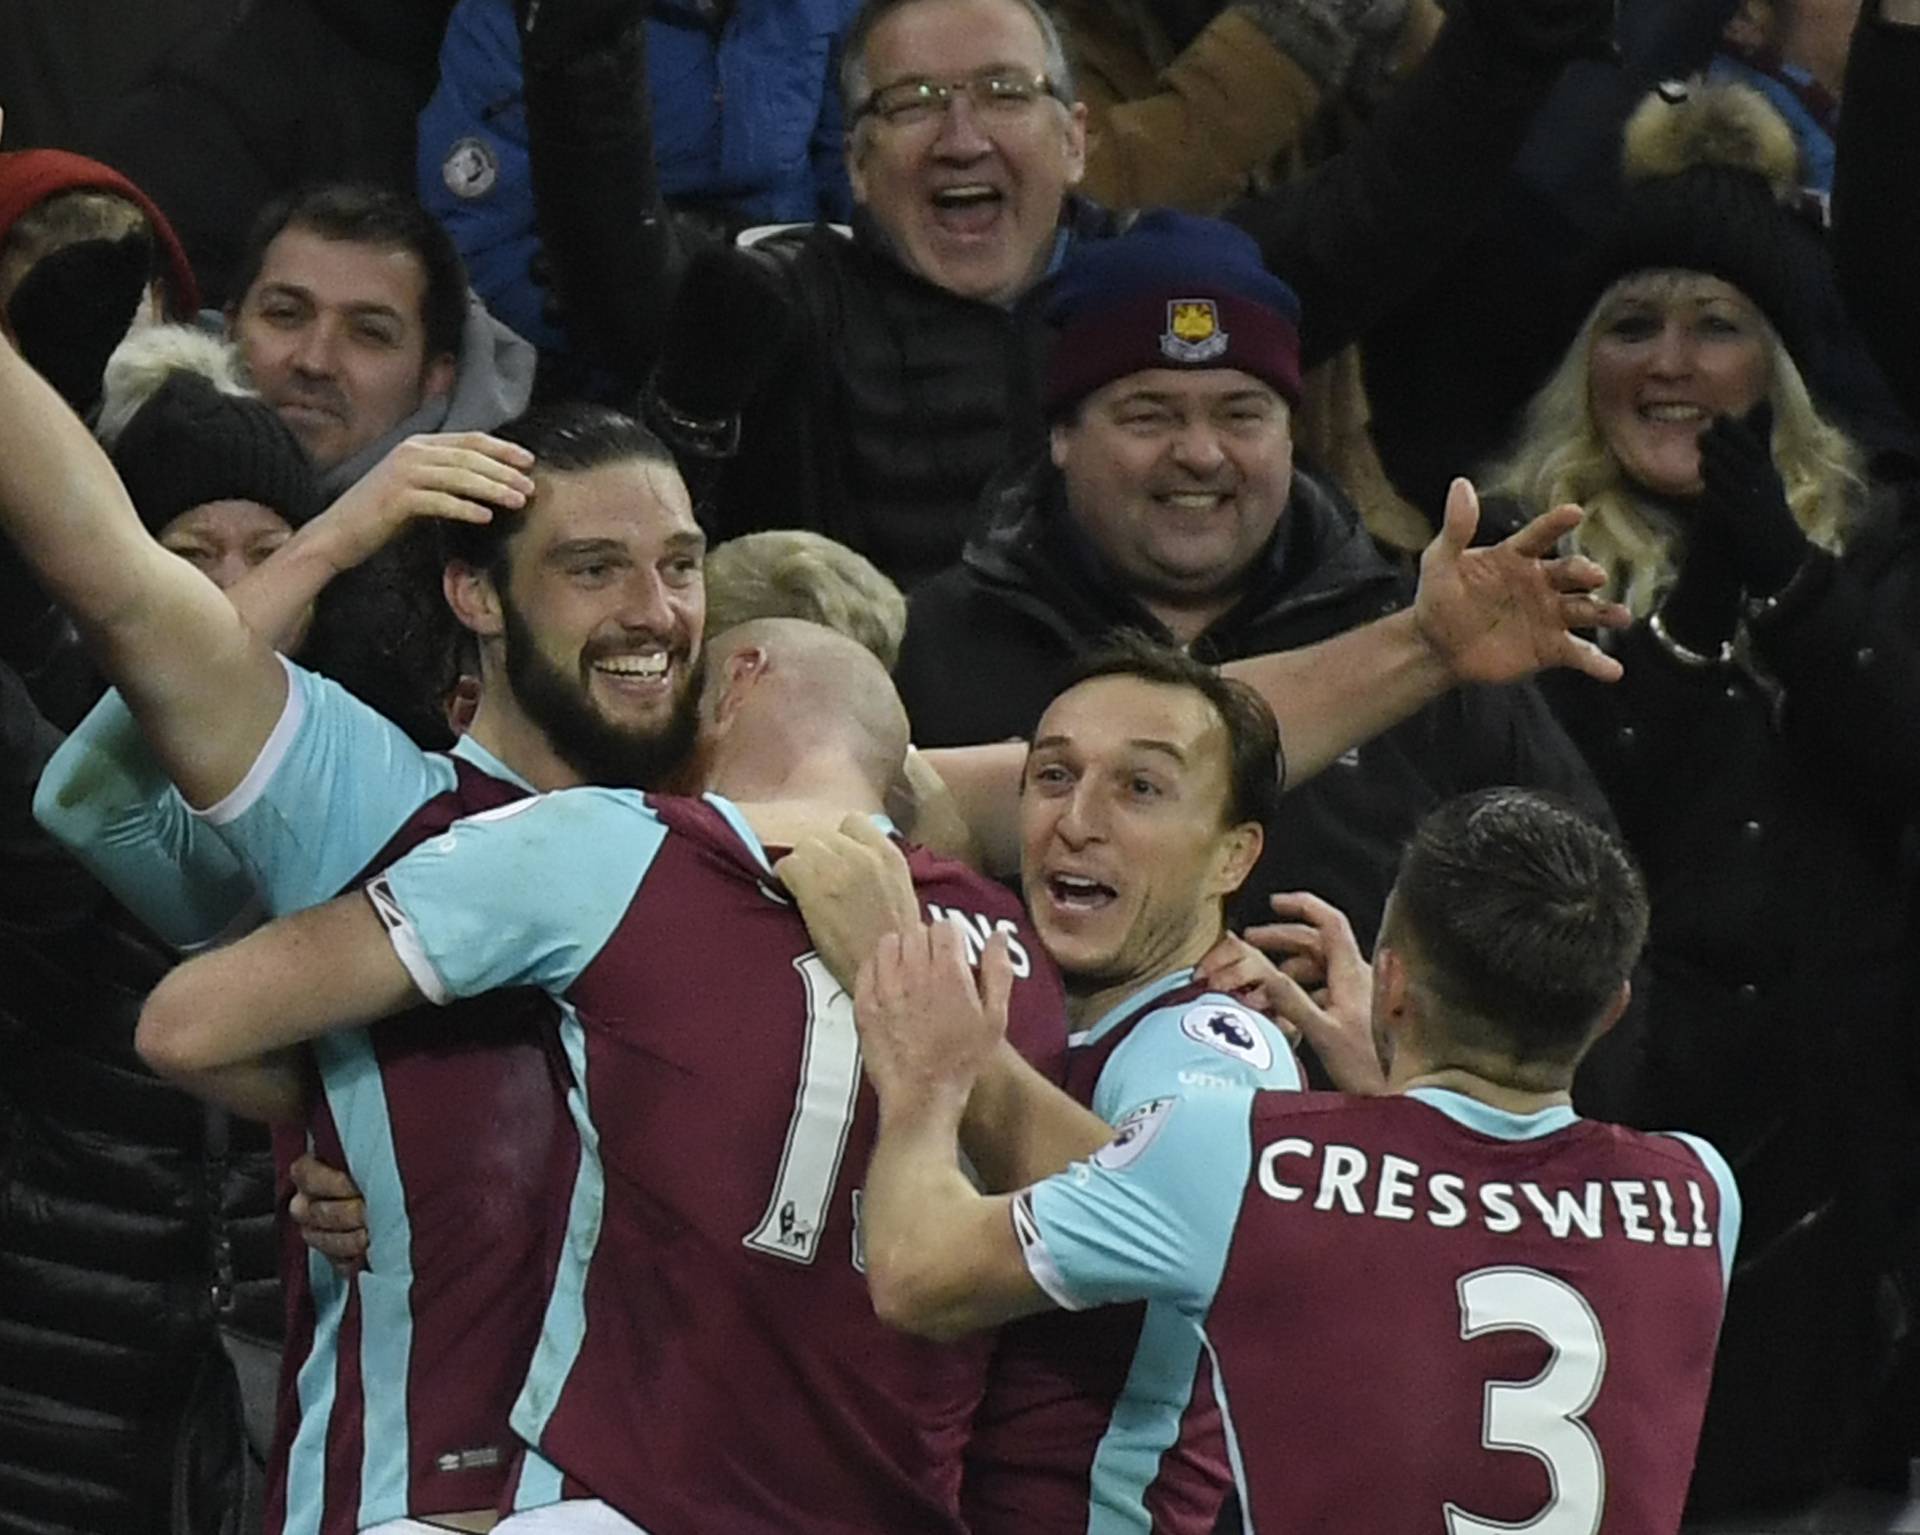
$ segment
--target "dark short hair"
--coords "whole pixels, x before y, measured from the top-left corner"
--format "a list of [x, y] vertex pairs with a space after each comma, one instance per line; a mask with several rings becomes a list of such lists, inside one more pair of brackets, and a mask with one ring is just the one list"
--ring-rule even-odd
[[1229, 794], [1223, 810], [1223, 825], [1257, 822], [1264, 826], [1278, 809], [1282, 778], [1278, 726], [1272, 709], [1260, 693], [1186, 653], [1136, 630], [1122, 630], [1072, 665], [1055, 698], [1084, 683], [1108, 677], [1131, 677], [1163, 686], [1193, 690], [1211, 706], [1227, 731], [1229, 746]]
[[418, 260], [426, 277], [421, 312], [426, 359], [458, 353], [468, 305], [468, 283], [463, 263], [448, 233], [414, 197], [374, 184], [347, 182], [320, 184], [290, 193], [269, 203], [256, 218], [235, 275], [232, 292], [240, 303], [259, 277], [269, 245], [287, 228], [299, 228], [330, 240], [406, 250]]
[[[492, 435], [523, 447], [535, 456], [535, 472], [583, 472], [611, 463], [633, 460], [677, 469], [672, 455], [660, 438], [638, 420], [608, 407], [580, 402], [564, 402], [537, 407], [493, 430]], [[498, 585], [505, 581], [507, 544], [521, 525], [520, 515], [499, 510], [486, 525], [446, 520], [438, 522], [443, 561], [455, 561], [489, 574]]]
[[1546, 793], [1515, 787], [1496, 787], [1458, 796], [1424, 817], [1403, 852], [1383, 942], [1405, 938], [1418, 983], [1437, 1000], [1461, 1043], [1507, 1055], [1516, 1062], [1576, 1060], [1597, 1020], [1632, 971], [1647, 933], [1648, 903], [1642, 874], [1617, 838], [1570, 804]]

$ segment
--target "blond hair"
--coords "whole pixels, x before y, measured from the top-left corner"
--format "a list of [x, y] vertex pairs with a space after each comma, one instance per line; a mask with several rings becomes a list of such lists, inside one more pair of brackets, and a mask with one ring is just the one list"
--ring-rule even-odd
[[[1677, 574], [1683, 539], [1679, 521], [1631, 484], [1600, 434], [1590, 409], [1590, 359], [1603, 316], [1626, 284], [1646, 278], [1644, 271], [1615, 282], [1592, 307], [1559, 366], [1529, 404], [1518, 446], [1483, 474], [1482, 496], [1510, 498], [1529, 516], [1571, 501], [1586, 509], [1586, 521], [1568, 538], [1572, 550], [1597, 562], [1607, 573], [1610, 592], [1639, 619], [1656, 609]], [[1863, 455], [1847, 436], [1818, 412], [1804, 379], [1771, 323], [1754, 311], [1769, 361], [1769, 398], [1774, 414], [1771, 448], [1794, 517], [1811, 542], [1834, 552], [1842, 546], [1851, 516], [1864, 497]]]
[[906, 602], [898, 587], [860, 554], [833, 539], [804, 530], [776, 530], [742, 535], [719, 545], [709, 554], [705, 566], [707, 636], [715, 636], [742, 623], [765, 618], [795, 618], [810, 621], [845, 635], [871, 651], [890, 672], [897, 662], [906, 622]]

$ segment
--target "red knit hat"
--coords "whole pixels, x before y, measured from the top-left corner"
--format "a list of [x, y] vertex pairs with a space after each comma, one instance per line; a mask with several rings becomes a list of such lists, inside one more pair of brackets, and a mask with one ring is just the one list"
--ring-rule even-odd
[[142, 209], [166, 258], [168, 291], [172, 318], [189, 321], [198, 311], [201, 302], [198, 285], [184, 250], [170, 223], [148, 196], [124, 176], [107, 165], [78, 154], [51, 148], [0, 153], [0, 243], [20, 217], [52, 196], [69, 191], [90, 190], [116, 194]]

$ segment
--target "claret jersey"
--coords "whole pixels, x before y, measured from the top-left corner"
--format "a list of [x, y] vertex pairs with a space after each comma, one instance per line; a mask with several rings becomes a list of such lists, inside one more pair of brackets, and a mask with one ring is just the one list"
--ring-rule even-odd
[[[1079, 1314], [1045, 1313], [1004, 1328], [968, 1457], [964, 1491], [965, 1519], [975, 1535], [1211, 1535], [1230, 1480], [1225, 1441], [1200, 1338], [1177, 1307], [1154, 1301]], [[1293, 1052], [1274, 1024], [1229, 997], [1210, 992], [1184, 968], [1140, 989], [1089, 1027], [1070, 1036], [1066, 1089], [1129, 1137], [1128, 1116], [1137, 1109], [1196, 1089], [1235, 1085], [1297, 1091], [1303, 1083]]]
[[[392, 1519], [489, 1508], [498, 1503], [517, 1445], [507, 1420], [533, 1352], [558, 1223], [548, 1219], [548, 1190], [578, 1156], [552, 1042], [552, 1005], [536, 992], [479, 998], [452, 1014], [431, 1008], [314, 1042], [316, 1083], [305, 1128], [275, 1137], [281, 1169], [304, 1149], [352, 1175], [365, 1196], [370, 1245], [364, 1268], [342, 1277], [283, 1222], [281, 1262], [288, 1325], [266, 1511], [270, 1535], [345, 1535]], [[423, 752], [397, 727], [332, 682], [290, 664], [288, 705], [253, 769], [229, 797], [203, 813], [244, 864], [271, 913], [284, 914], [326, 901], [461, 817], [524, 798], [532, 789], [470, 739], [445, 754]]]
[[1677, 1529], [1692, 1467], [1738, 1223], [1738, 1200], [1725, 1161], [1702, 1141], [1580, 1120], [1567, 1108], [1518, 1117], [1437, 1088], [1387, 1098], [1278, 1094], [1222, 1085], [1140, 1105], [1125, 1140], [1020, 1196], [1015, 1221], [1032, 1275], [1060, 1306], [1076, 1309], [1147, 1297], [1177, 1309], [1208, 1355], [1249, 1530], [1431, 1530], [1470, 1535], [1517, 1529], [1645, 1535]]
[[[557, 999], [583, 1156], [577, 1175], [552, 1197], [568, 1214], [566, 1239], [515, 1428], [535, 1447], [516, 1506], [584, 1491], [656, 1535], [724, 1529], [734, 1535], [958, 1534], [960, 1455], [983, 1383], [989, 1344], [934, 1345], [887, 1328], [874, 1317], [863, 1271], [859, 1193], [875, 1130], [875, 1102], [863, 1081], [850, 1001], [822, 964], [750, 827], [725, 800], [655, 800], [630, 792], [584, 789], [553, 794], [462, 823], [393, 866], [370, 890], [402, 958], [426, 994], [441, 1000], [508, 986], [538, 986]], [[1010, 1037], [1057, 1081], [1065, 1045], [1061, 991], [1013, 897], [963, 867], [914, 850], [909, 862], [929, 914], [960, 923], [976, 953], [996, 928], [1014, 935]]]

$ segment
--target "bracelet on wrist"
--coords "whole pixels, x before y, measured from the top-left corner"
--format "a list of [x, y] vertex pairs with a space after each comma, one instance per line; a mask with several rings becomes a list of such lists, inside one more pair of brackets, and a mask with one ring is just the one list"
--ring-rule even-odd
[[738, 449], [743, 419], [738, 413], [719, 419], [693, 417], [677, 410], [663, 398], [655, 384], [650, 383], [644, 395], [645, 414], [679, 445], [702, 457], [719, 459], [732, 457]]
[[1818, 595], [1832, 566], [1832, 560], [1816, 549], [1809, 552], [1785, 583], [1769, 595], [1744, 599], [1742, 610], [1744, 622], [1750, 626], [1757, 625], [1763, 629], [1783, 621]]
[[1659, 611], [1649, 615], [1647, 626], [1650, 634], [1665, 653], [1684, 666], [1699, 669], [1730, 666], [1733, 662], [1734, 650], [1731, 640], [1722, 640], [1716, 654], [1709, 654], [1694, 650], [1683, 644], [1671, 635]]

